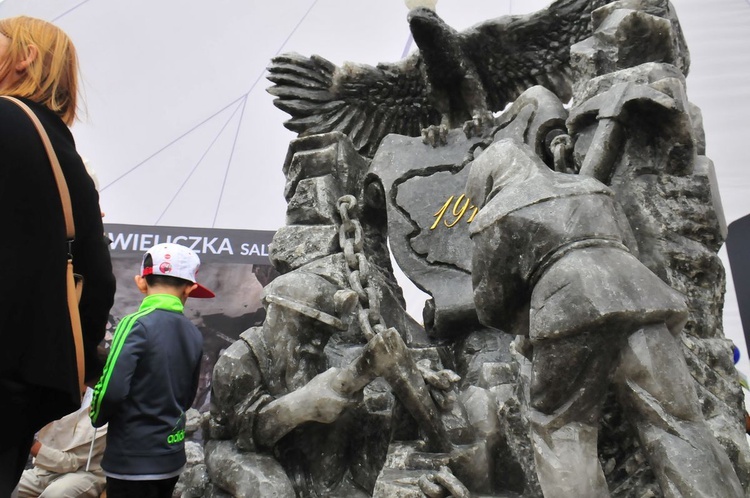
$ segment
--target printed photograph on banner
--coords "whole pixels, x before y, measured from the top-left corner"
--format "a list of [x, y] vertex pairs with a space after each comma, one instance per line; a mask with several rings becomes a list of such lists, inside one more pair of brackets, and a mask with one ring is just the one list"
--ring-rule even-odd
[[215, 292], [216, 297], [211, 299], [188, 299], [184, 312], [203, 334], [204, 348], [200, 383], [193, 407], [202, 412], [209, 410], [211, 375], [219, 353], [238, 339], [240, 334], [252, 326], [261, 326], [266, 316], [261, 301], [263, 289], [278, 274], [268, 258], [268, 248], [274, 231], [237, 230], [109, 224], [105, 224], [106, 235], [111, 241], [110, 247], [114, 272], [117, 280], [117, 291], [114, 305], [111, 310], [104, 346], [108, 349], [117, 324], [124, 316], [138, 309], [143, 297], [135, 285], [134, 276], [139, 272], [143, 253], [154, 245], [162, 243], [176, 243], [189, 247], [197, 253], [201, 260], [201, 266], [197, 276], [199, 282]]

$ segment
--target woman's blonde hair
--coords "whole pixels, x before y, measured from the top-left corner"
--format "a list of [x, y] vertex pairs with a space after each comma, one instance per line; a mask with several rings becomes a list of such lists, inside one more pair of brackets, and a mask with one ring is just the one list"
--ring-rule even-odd
[[38, 52], [37, 56], [26, 69], [19, 79], [3, 90], [5, 94], [26, 98], [42, 104], [58, 114], [67, 125], [71, 125], [75, 119], [77, 110], [78, 80], [78, 62], [75, 47], [67, 35], [59, 28], [43, 20], [24, 16], [0, 19], [0, 32], [11, 40], [6, 60], [0, 63], [0, 80], [6, 77], [18, 64], [29, 56], [29, 46], [35, 46]]

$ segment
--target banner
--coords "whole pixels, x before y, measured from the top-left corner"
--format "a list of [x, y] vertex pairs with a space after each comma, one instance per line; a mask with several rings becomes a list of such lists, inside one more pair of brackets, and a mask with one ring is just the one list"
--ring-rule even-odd
[[187, 299], [184, 314], [201, 330], [204, 341], [204, 349], [199, 390], [193, 407], [204, 412], [210, 400], [210, 383], [213, 367], [221, 351], [238, 339], [241, 333], [251, 327], [262, 325], [266, 315], [261, 302], [263, 289], [277, 274], [268, 257], [269, 247], [274, 231], [239, 230], [112, 224], [104, 224], [105, 232], [111, 242], [110, 247], [114, 272], [117, 280], [117, 289], [104, 344], [108, 348], [117, 323], [126, 315], [137, 311], [144, 296], [137, 289], [133, 277], [139, 273], [142, 256], [153, 245], [168, 242], [180, 244], [191, 248], [200, 256], [201, 264], [197, 277], [199, 282], [217, 294], [213, 299]]
[[275, 232], [271, 231], [237, 230], [223, 229], [171, 227], [116, 224], [105, 224], [105, 232], [112, 242], [110, 248], [113, 257], [131, 257], [136, 254], [139, 258], [151, 247], [161, 243], [176, 243], [189, 247], [200, 256], [202, 263], [219, 262], [264, 265], [270, 265], [269, 257], [269, 245]]
[[[747, 215], [729, 224], [726, 245], [733, 280], [738, 303], [740, 316], [746, 344], [750, 346], [750, 215]], [[747, 354], [747, 350], [742, 353]]]

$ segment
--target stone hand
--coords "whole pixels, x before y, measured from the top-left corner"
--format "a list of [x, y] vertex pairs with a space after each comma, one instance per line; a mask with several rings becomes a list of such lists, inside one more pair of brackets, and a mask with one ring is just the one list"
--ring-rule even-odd
[[356, 401], [352, 398], [341, 394], [335, 387], [336, 381], [342, 370], [338, 368], [331, 368], [316, 376], [305, 386], [296, 393], [300, 395], [299, 402], [306, 405], [305, 410], [308, 414], [308, 420], [323, 423], [330, 423], [336, 420], [346, 408], [352, 406]]
[[425, 382], [429, 386], [431, 396], [440, 409], [447, 410], [452, 406], [456, 399], [454, 385], [462, 378], [453, 371], [449, 369], [435, 370], [432, 368], [430, 360], [424, 359], [417, 362], [417, 367]]
[[340, 393], [334, 387], [334, 382], [342, 370], [335, 368], [330, 368], [316, 376], [304, 386], [281, 397], [267, 404], [258, 415], [254, 432], [257, 442], [263, 446], [270, 447], [285, 435], [295, 428], [304, 423], [312, 421], [323, 423], [330, 423], [336, 420], [343, 410], [355, 403], [354, 398]]
[[449, 468], [442, 465], [439, 471], [426, 474], [419, 478], [418, 483], [420, 489], [427, 498], [444, 498], [448, 496], [455, 498], [470, 498], [470, 492], [462, 482], [457, 478], [453, 474]]

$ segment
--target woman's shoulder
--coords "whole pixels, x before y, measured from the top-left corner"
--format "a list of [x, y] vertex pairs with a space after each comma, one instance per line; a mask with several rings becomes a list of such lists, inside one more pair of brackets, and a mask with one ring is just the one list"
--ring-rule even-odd
[[[0, 97], [0, 126], [6, 126], [6, 124], [18, 124], [19, 121], [25, 121], [31, 124], [31, 122], [22, 108], [15, 102], [3, 96], [4, 97]], [[16, 99], [22, 102], [24, 100]]]
[[25, 98], [8, 96], [0, 96], [0, 122], [8, 120], [9, 121], [24, 120], [33, 126], [33, 124], [22, 107], [18, 102], [29, 108], [39, 119], [46, 126], [53, 124], [57, 126], [61, 125], [66, 128], [67, 127], [59, 116], [44, 105]]
[[44, 107], [28, 99], [12, 96], [4, 95], [0, 97], [0, 109], [4, 109], [3, 118], [5, 118], [5, 111], [10, 111], [10, 117], [24, 116], [25, 112], [19, 102], [32, 109], [36, 113], [40, 112], [37, 108]]
[[[35, 145], [38, 141], [38, 134], [35, 124], [21, 107], [17, 103], [5, 98], [0, 98], [0, 142], [6, 147], [26, 147], [32, 139]], [[56, 149], [63, 143], [74, 143], [69, 129], [64, 123], [60, 117], [43, 105], [37, 103], [27, 99], [19, 98], [16, 99], [27, 105], [39, 120], [54, 144]]]
[[10, 157], [15, 157], [15, 154], [22, 154], [31, 146], [35, 144], [40, 144], [38, 134], [34, 125], [24, 111], [13, 103], [0, 97], [0, 148], [7, 159]]

